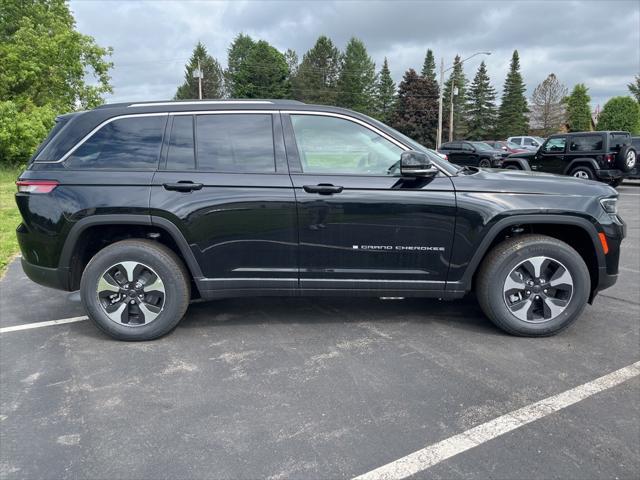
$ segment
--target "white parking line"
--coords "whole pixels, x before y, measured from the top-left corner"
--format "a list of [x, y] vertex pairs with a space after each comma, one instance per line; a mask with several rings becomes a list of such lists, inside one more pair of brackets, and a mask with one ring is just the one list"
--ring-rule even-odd
[[88, 320], [88, 316], [81, 316], [79, 317], [74, 317], [63, 319], [48, 321], [33, 323], [19, 325], [0, 328], [0, 333], [7, 333], [17, 331], [32, 329], [50, 326], [70, 323]]
[[534, 421], [570, 406], [591, 396], [620, 384], [640, 374], [640, 361], [574, 388], [511, 412], [410, 454], [357, 477], [353, 480], [378, 480], [403, 479], [427, 469], [445, 460]]

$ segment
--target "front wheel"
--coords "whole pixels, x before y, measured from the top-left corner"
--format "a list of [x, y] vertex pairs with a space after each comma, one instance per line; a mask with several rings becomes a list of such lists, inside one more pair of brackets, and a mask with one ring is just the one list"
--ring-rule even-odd
[[491, 168], [491, 164], [490, 160], [486, 159], [481, 159], [479, 162], [479, 167], [484, 168]]
[[484, 313], [496, 325], [511, 334], [522, 336], [547, 336], [555, 334], [566, 328], [577, 319], [586, 305], [590, 289], [590, 276], [588, 268], [580, 255], [569, 245], [557, 239], [542, 235], [523, 235], [506, 241], [496, 246], [484, 260], [476, 280], [476, 292], [479, 303]]
[[81, 281], [81, 298], [88, 315], [101, 330], [117, 339], [131, 341], [152, 340], [165, 334], [175, 327], [185, 314], [190, 298], [190, 289], [189, 276], [183, 263], [173, 251], [161, 244], [148, 240], [124, 240], [108, 246], [101, 250], [90, 260], [83, 273]]

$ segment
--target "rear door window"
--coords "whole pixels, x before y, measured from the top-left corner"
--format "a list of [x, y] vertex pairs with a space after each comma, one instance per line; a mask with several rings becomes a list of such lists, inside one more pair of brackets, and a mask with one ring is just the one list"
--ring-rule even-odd
[[193, 116], [189, 115], [188, 116], [178, 115], [173, 117], [172, 125], [168, 145], [166, 170], [190, 170], [195, 169], [195, 150], [193, 128]]
[[211, 115], [196, 115], [196, 149], [197, 169], [204, 171], [238, 173], [275, 173], [275, 161], [272, 114], [211, 114]]
[[131, 117], [117, 119], [107, 123], [75, 150], [66, 160], [67, 167], [73, 169], [105, 169], [156, 170], [167, 116], [165, 114], [160, 116]]
[[598, 151], [603, 148], [603, 140], [602, 135], [586, 135], [580, 136], [572, 137], [570, 142], [569, 149], [572, 152], [589, 152]]

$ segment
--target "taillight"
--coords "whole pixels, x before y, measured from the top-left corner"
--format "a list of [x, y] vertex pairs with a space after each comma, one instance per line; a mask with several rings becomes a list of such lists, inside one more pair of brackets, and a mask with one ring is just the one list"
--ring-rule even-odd
[[605, 155], [605, 161], [609, 163], [613, 163], [614, 161], [614, 155], [610, 154], [606, 154], [608, 155]]
[[18, 192], [22, 193], [26, 193], [43, 194], [49, 193], [58, 186], [58, 182], [53, 180], [18, 180], [16, 183]]

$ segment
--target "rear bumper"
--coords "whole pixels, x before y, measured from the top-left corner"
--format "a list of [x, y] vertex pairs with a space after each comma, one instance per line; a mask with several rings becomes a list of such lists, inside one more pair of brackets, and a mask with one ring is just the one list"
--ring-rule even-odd
[[27, 261], [23, 257], [21, 260], [23, 270], [29, 279], [41, 285], [56, 289], [70, 291], [69, 286], [69, 274], [66, 269], [50, 268], [40, 266], [32, 264]]
[[616, 169], [600, 169], [596, 171], [596, 175], [598, 179], [605, 180], [616, 180], [622, 178], [626, 178], [627, 174], [620, 170]]

